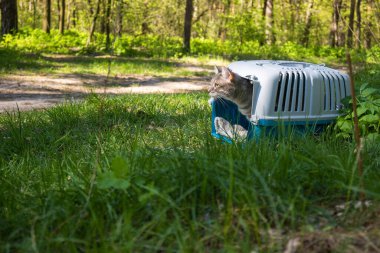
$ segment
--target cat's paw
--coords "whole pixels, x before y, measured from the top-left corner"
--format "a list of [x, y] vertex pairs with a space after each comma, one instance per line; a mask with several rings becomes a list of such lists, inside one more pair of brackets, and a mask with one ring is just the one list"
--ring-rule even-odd
[[214, 120], [215, 129], [217, 134], [227, 137], [227, 138], [236, 140], [241, 141], [246, 139], [248, 135], [248, 131], [241, 126], [236, 124], [237, 125], [233, 125], [228, 121], [221, 117], [216, 117]]
[[233, 138], [234, 133], [233, 135], [234, 130], [232, 124], [231, 126], [230, 122], [221, 117], [215, 117], [214, 122], [215, 127], [217, 134], [219, 134], [228, 138]]
[[248, 134], [248, 130], [247, 130], [240, 125], [236, 125], [238, 124], [234, 125], [233, 124], [234, 137], [237, 139], [241, 140], [245, 140], [247, 138]]

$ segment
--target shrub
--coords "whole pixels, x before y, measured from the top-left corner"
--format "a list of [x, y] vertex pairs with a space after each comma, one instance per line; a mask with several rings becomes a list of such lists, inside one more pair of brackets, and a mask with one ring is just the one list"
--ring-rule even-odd
[[[366, 84], [363, 84], [360, 88], [357, 97], [357, 109], [358, 119], [360, 131], [362, 136], [372, 139], [380, 139], [380, 89], [370, 87]], [[342, 112], [342, 115], [338, 117], [337, 122], [334, 128], [337, 132], [338, 137], [348, 138], [352, 138], [354, 126], [353, 125], [352, 97], [348, 97], [343, 101], [345, 108]]]

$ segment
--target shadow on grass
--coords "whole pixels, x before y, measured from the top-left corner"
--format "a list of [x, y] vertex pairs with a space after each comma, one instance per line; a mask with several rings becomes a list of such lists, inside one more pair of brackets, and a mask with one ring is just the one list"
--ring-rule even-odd
[[40, 55], [36, 54], [21, 53], [17, 51], [12, 49], [8, 49], [0, 48], [0, 72], [14, 72], [18, 70], [25, 69], [36, 71], [40, 71], [48, 68], [55, 67], [51, 63], [42, 61], [40, 59]]

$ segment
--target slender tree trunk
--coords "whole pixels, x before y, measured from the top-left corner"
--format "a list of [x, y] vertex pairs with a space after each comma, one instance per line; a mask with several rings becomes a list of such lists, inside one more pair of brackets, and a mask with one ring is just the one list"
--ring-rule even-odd
[[61, 17], [61, 6], [60, 8], [61, 3], [59, 2], [62, 0], [57, 0], [57, 28], [59, 29]]
[[339, 38], [340, 38], [339, 34], [340, 32], [339, 27], [339, 23], [341, 16], [340, 14], [342, 5], [342, 0], [334, 0], [333, 5], [333, 12], [331, 25], [330, 30], [330, 46], [335, 47], [340, 45]]
[[105, 29], [106, 33], [106, 50], [109, 50], [110, 48], [110, 32], [111, 10], [112, 0], [107, 0], [106, 11], [106, 20], [105, 25], [106, 25]]
[[273, 29], [274, 28], [273, 9], [273, 0], [264, 0], [263, 14], [265, 29], [265, 39], [266, 43], [270, 44], [274, 44], [275, 42], [275, 37]]
[[101, 17], [100, 15], [100, 33], [104, 34], [106, 31], [106, 6], [105, 1], [109, 1], [107, 0], [102, 0], [101, 3], [101, 7], [102, 11], [100, 13]]
[[60, 34], [64, 35], [65, 23], [65, 17], [66, 13], [65, 12], [66, 4], [65, 0], [61, 0], [61, 4], [60, 17], [59, 30]]
[[36, 0], [33, 0], [33, 29], [36, 29], [36, 11], [37, 13], [36, 8], [36, 3], [37, 5]]
[[123, 0], [117, 0], [117, 4], [116, 6], [117, 10], [116, 21], [116, 35], [119, 37], [123, 36], [122, 35], [123, 23], [124, 5]]
[[73, 0], [73, 4], [72, 17], [72, 25], [75, 29], [76, 28], [77, 18], [77, 13], [76, 0]]
[[98, 18], [100, 7], [100, 1], [102, 0], [97, 0], [97, 3], [95, 12], [93, 14], [93, 18], [90, 29], [89, 34], [86, 45], [87, 48], [91, 42], [93, 35], [95, 31], [96, 23], [97, 18]]
[[362, 38], [361, 29], [362, 29], [361, 26], [362, 26], [361, 23], [361, 0], [357, 0], [356, 7], [357, 20], [356, 27], [356, 39], [357, 43], [356, 44], [359, 49], [361, 46], [361, 36]]
[[[221, 16], [224, 16], [220, 20], [218, 32], [218, 37], [223, 41], [225, 41], [226, 37], [226, 24], [227, 22], [226, 17], [228, 17], [230, 13], [231, 4], [231, 0], [227, 0], [226, 2], [222, 3], [221, 2], [221, 7], [217, 9], [220, 9]], [[218, 12], [218, 10], [215, 11]]]
[[374, 0], [367, 0], [366, 13], [366, 17], [367, 21], [365, 26], [365, 30], [364, 34], [365, 38], [365, 48], [367, 48], [367, 49], [371, 48], [373, 33], [372, 29], [373, 27], [372, 20], [372, 16], [371, 16], [373, 12], [372, 13], [374, 2]]
[[[144, 19], [141, 25], [141, 33], [144, 35], [148, 33], [149, 33], [150, 30], [148, 20], [144, 18]], [[148, 8], [144, 8], [143, 11], [143, 17], [145, 17], [150, 13], [148, 13], [149, 9]], [[148, 6], [148, 0], [144, 0], [144, 6]]]
[[18, 30], [18, 20], [17, 1], [15, 0], [2, 0], [0, 1], [1, 13], [1, 35], [12, 33], [16, 33]]
[[312, 17], [312, 10], [314, 2], [313, 0], [309, 0], [309, 2], [306, 14], [305, 22], [305, 26], [301, 42], [304, 46], [307, 46], [309, 42], [309, 38], [311, 25]]
[[191, 49], [190, 47], [191, 33], [192, 24], [193, 10], [193, 0], [186, 0], [185, 18], [184, 21], [184, 31], [183, 44], [183, 48], [185, 53], [190, 53]]
[[295, 40], [296, 36], [296, 32], [295, 25], [296, 24], [298, 20], [297, 15], [298, 17], [298, 6], [297, 1], [293, 0], [290, 0], [290, 35], [290, 39], [291, 41]]
[[69, 0], [67, 6], [67, 11], [66, 9], [67, 14], [66, 23], [66, 30], [69, 30], [70, 28], [71, 20], [71, 16], [72, 10], [71, 12], [72, 4], [73, 0]]
[[355, 8], [355, 0], [351, 0], [350, 8], [349, 23], [348, 29], [347, 32], [347, 46], [348, 48], [352, 48], [353, 44], [353, 34], [354, 26]]
[[45, 9], [44, 7], [45, 14], [43, 22], [43, 29], [46, 33], [50, 33], [51, 25], [51, 0], [45, 0]]

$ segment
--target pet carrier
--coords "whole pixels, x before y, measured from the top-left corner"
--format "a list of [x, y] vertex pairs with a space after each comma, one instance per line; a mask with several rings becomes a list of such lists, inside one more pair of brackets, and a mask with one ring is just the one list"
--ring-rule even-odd
[[[281, 128], [291, 129], [303, 133], [309, 130], [318, 131], [323, 127], [333, 122], [337, 117], [342, 106], [341, 100], [345, 97], [350, 95], [349, 79], [348, 75], [324, 66], [304, 62], [282, 61], [258, 60], [254, 61], [240, 61], [231, 63], [228, 67], [231, 71], [249, 80], [253, 86], [252, 103], [252, 110], [249, 118], [241, 115], [235, 104], [222, 98], [211, 100], [212, 112], [212, 135], [219, 138], [229, 140], [237, 135], [256, 139], [265, 134], [279, 134]], [[237, 126], [244, 129], [247, 133], [236, 133]]]

